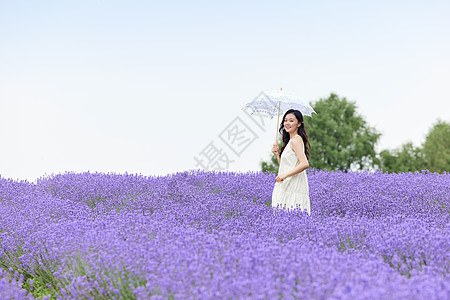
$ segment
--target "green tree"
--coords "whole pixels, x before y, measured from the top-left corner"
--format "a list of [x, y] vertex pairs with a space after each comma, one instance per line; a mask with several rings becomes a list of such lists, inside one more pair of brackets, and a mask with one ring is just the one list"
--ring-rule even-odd
[[310, 165], [319, 169], [336, 170], [334, 169], [347, 170], [353, 168], [361, 170], [370, 168], [379, 163], [374, 147], [381, 135], [372, 127], [368, 126], [363, 117], [356, 112], [357, 108], [356, 103], [352, 101], [347, 101], [346, 97], [340, 98], [332, 92], [328, 98], [322, 98], [311, 104], [317, 114], [305, 122], [311, 145], [311, 152]]
[[423, 144], [419, 147], [415, 147], [410, 143], [403, 144], [400, 148], [391, 151], [387, 150], [380, 151], [380, 166], [383, 171], [399, 173], [400, 172], [413, 172], [427, 169], [432, 172], [442, 173], [444, 171], [450, 171], [450, 124], [442, 121], [438, 120], [429, 131]]
[[[347, 101], [346, 97], [340, 98], [332, 92], [328, 98], [322, 98], [310, 104], [318, 114], [313, 114], [312, 118], [305, 117], [305, 125], [311, 146], [311, 150], [309, 162], [310, 166], [319, 169], [333, 170], [338, 169], [345, 171], [352, 168], [363, 170], [368, 169], [379, 163], [374, 147], [381, 135], [373, 128], [367, 125], [363, 117], [357, 114], [355, 102]], [[278, 162], [272, 152], [270, 162], [262, 162], [261, 166], [263, 170], [274, 170], [278, 171]]]
[[414, 147], [412, 143], [407, 143], [402, 145], [399, 149], [395, 149], [391, 151], [387, 150], [382, 150], [380, 153], [380, 167], [383, 171], [390, 172], [400, 173], [401, 172], [410, 172], [419, 171], [425, 169], [427, 165], [425, 157], [421, 148], [419, 147]]
[[445, 122], [439, 119], [438, 119], [436, 123], [433, 125], [428, 134], [423, 145], [423, 152], [425, 156], [427, 164], [427, 169], [432, 172], [436, 172], [441, 173], [444, 171], [450, 172], [450, 123]]

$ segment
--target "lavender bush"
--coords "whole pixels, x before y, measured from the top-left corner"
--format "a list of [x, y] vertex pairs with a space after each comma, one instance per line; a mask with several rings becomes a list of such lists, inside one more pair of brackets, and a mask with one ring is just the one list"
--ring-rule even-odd
[[426, 171], [402, 174], [328, 172], [308, 168], [311, 204], [311, 216], [299, 210], [288, 211], [272, 208], [270, 203], [276, 175], [272, 173], [251, 172], [245, 173], [193, 171], [180, 172], [162, 177], [146, 177], [141, 175], [89, 173], [66, 173], [39, 179], [36, 184], [0, 178], [0, 263], [3, 270], [0, 276], [0, 298], [21, 299], [34, 296], [56, 299], [320, 299], [450, 299], [450, 173], [439, 174]]

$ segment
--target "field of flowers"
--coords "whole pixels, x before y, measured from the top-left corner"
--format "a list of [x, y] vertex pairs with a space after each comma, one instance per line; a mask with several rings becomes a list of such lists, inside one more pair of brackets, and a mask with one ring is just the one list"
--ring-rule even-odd
[[308, 169], [312, 215], [299, 211], [287, 211], [271, 208], [271, 197], [276, 175], [272, 173], [253, 172], [241, 173], [192, 170], [164, 176], [148, 177], [134, 174], [68, 173], [43, 177], [35, 183], [0, 178], [0, 299], [120, 299], [446, 299], [450, 297], [450, 173], [439, 174], [426, 171], [400, 174], [331, 172]]

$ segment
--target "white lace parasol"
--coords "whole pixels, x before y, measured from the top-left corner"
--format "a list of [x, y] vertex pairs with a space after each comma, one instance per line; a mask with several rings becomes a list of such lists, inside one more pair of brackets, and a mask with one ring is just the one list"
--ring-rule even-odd
[[[278, 115], [277, 125], [278, 126], [280, 113], [283, 114], [290, 109], [295, 109], [300, 111], [304, 116], [312, 117], [312, 113], [316, 113], [312, 107], [307, 103], [301, 100], [298, 96], [294, 94], [289, 92], [285, 92], [280, 89], [280, 91], [276, 90], [266, 91], [261, 92], [253, 101], [246, 104], [242, 109], [242, 110], [247, 108], [251, 109], [251, 114], [258, 115], [263, 115], [268, 116], [272, 119], [276, 115]], [[278, 127], [277, 127], [277, 133], [278, 135]], [[277, 140], [277, 135], [276, 136], [276, 142]]]

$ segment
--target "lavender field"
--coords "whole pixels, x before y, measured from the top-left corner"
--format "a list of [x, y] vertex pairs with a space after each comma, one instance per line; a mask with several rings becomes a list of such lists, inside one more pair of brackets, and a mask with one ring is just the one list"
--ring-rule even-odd
[[439, 174], [426, 171], [400, 174], [329, 172], [308, 168], [312, 216], [300, 211], [287, 211], [271, 208], [271, 197], [276, 175], [272, 173], [252, 172], [247, 173], [188, 171], [160, 177], [148, 177], [133, 174], [69, 173], [49, 176], [38, 180], [37, 184], [0, 178], [0, 299], [120, 299], [450, 299], [450, 173]]

